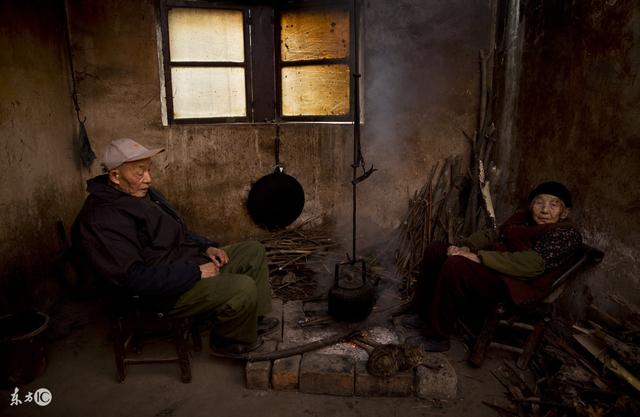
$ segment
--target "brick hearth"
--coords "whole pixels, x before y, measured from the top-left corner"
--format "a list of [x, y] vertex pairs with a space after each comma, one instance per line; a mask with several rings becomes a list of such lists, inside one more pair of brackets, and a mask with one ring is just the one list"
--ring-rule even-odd
[[[388, 379], [380, 378], [369, 374], [366, 369], [368, 355], [367, 351], [351, 343], [345, 342], [302, 354], [271, 361], [248, 362], [245, 369], [247, 388], [262, 390], [298, 390], [303, 393], [369, 397], [373, 396], [404, 397], [413, 395], [427, 399], [455, 399], [457, 388], [457, 375], [445, 355], [437, 353], [428, 353], [429, 367], [419, 366], [412, 370], [401, 372]], [[303, 304], [300, 300], [284, 303], [280, 300], [274, 300], [274, 310], [271, 315], [281, 320], [281, 330], [265, 337], [264, 351], [284, 349], [322, 339], [342, 331], [339, 322], [324, 326], [300, 327], [297, 322], [308, 317], [326, 312], [326, 306], [321, 303], [311, 303]], [[381, 324], [371, 328], [367, 335], [368, 339], [381, 343], [399, 343], [409, 336], [415, 334], [398, 325]]]

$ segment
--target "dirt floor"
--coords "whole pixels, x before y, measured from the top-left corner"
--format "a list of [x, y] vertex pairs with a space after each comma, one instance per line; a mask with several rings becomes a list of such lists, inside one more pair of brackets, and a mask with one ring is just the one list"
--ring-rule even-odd
[[[193, 381], [187, 384], [180, 383], [177, 363], [130, 366], [125, 383], [116, 382], [112, 347], [108, 334], [108, 326], [102, 309], [97, 302], [65, 302], [52, 315], [51, 335], [56, 339], [48, 344], [48, 366], [44, 374], [27, 385], [19, 387], [19, 399], [24, 400], [27, 393], [46, 387], [52, 393], [52, 402], [46, 406], [39, 406], [32, 402], [10, 406], [14, 386], [0, 391], [0, 416], [154, 416], [158, 417], [181, 416], [240, 416], [259, 415], [263, 417], [276, 416], [454, 416], [495, 416], [495, 412], [483, 405], [482, 401], [505, 404], [504, 389], [490, 373], [508, 358], [495, 351], [481, 369], [470, 368], [465, 361], [467, 351], [464, 344], [455, 339], [448, 356], [458, 374], [458, 398], [453, 401], [429, 401], [416, 398], [372, 398], [327, 396], [277, 391], [253, 391], [245, 388], [243, 363], [210, 357], [205, 351], [194, 354], [192, 363]], [[167, 344], [169, 354], [172, 348]]]

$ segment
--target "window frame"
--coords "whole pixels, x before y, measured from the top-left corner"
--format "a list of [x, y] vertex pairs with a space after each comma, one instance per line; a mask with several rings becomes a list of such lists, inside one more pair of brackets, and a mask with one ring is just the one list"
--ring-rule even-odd
[[[354, 50], [356, 35], [353, 27], [354, 21], [353, 1], [343, 0], [289, 0], [281, 4], [275, 1], [250, 1], [246, 2], [191, 0], [157, 0], [160, 19], [161, 54], [164, 82], [164, 103], [168, 125], [183, 124], [251, 124], [271, 122], [333, 122], [338, 123], [353, 122], [355, 100], [354, 96], [355, 86], [354, 82], [355, 62]], [[230, 62], [208, 62], [192, 61], [172, 63], [169, 42], [168, 14], [171, 8], [238, 10], [243, 12], [244, 63]], [[245, 68], [245, 94], [246, 116], [237, 117], [174, 118], [173, 95], [171, 69], [174, 67], [238, 67]], [[283, 66], [280, 48], [280, 15], [282, 11], [332, 8], [341, 8], [349, 12], [349, 56], [344, 59], [328, 59], [288, 61]], [[349, 112], [345, 115], [282, 116], [282, 67], [318, 64], [347, 64], [349, 68]], [[253, 70], [261, 67], [260, 71]]]
[[[310, 1], [305, 4], [291, 3], [275, 8], [274, 26], [275, 50], [274, 57], [276, 64], [275, 72], [276, 86], [276, 110], [279, 121], [290, 122], [290, 121], [333, 122], [352, 122], [354, 119], [354, 107], [355, 103], [354, 96], [355, 87], [354, 83], [355, 61], [354, 53], [355, 39], [355, 32], [353, 27], [354, 17], [353, 2], [349, 1]], [[281, 32], [280, 17], [283, 11], [325, 9], [330, 7], [343, 9], [348, 12], [349, 18], [349, 53], [347, 58], [343, 59], [326, 59], [306, 60], [288, 61], [283, 64], [281, 50]], [[345, 115], [328, 115], [288, 116], [282, 115], [282, 69], [291, 66], [325, 65], [326, 64], [346, 64], [349, 68], [349, 112]]]

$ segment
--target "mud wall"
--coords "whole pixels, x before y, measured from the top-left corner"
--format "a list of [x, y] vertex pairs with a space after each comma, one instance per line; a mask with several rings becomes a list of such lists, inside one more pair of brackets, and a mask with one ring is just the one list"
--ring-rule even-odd
[[[359, 191], [361, 233], [368, 242], [379, 240], [398, 223], [414, 190], [420, 188], [433, 162], [454, 154], [463, 155], [469, 150], [461, 130], [473, 131], [477, 104], [478, 76], [477, 53], [487, 43], [489, 6], [482, 1], [429, 1], [405, 0], [397, 2], [362, 1], [364, 17], [364, 126], [362, 138], [366, 160], [379, 169], [370, 180], [361, 184]], [[164, 146], [168, 151], [156, 160], [155, 182], [180, 209], [193, 229], [227, 242], [260, 233], [247, 215], [244, 204], [251, 183], [272, 170], [274, 127], [266, 125], [185, 125], [162, 126], [156, 35], [156, 13], [153, 1], [127, 2], [110, 0], [101, 2], [70, 1], [73, 47], [81, 77], [80, 84], [81, 97], [90, 118], [88, 124], [96, 148], [100, 150], [113, 138], [130, 136], [150, 146]], [[288, 173], [298, 179], [305, 189], [307, 202], [301, 218], [320, 217], [322, 222], [336, 226], [336, 233], [349, 236], [350, 218], [350, 165], [352, 158], [352, 127], [348, 125], [324, 124], [289, 124], [282, 127], [281, 158]]]
[[68, 226], [72, 220], [83, 197], [78, 158], [73, 145], [76, 125], [70, 95], [71, 91], [65, 44], [64, 10], [62, 1], [2, 1], [0, 5], [0, 113], [0, 164], [3, 176], [0, 186], [0, 314], [32, 308], [47, 308], [60, 292], [59, 280], [53, 271], [54, 261], [62, 248], [56, 232], [56, 221], [61, 220]]
[[[119, 137], [132, 137], [149, 146], [163, 146], [168, 150], [155, 159], [154, 181], [181, 210], [193, 230], [225, 242], [258, 235], [263, 232], [252, 223], [243, 205], [252, 183], [273, 170], [274, 127], [267, 125], [162, 125], [158, 63], [156, 1], [98, 1], [68, 0], [72, 55], [77, 77], [78, 98], [93, 147], [98, 156], [109, 141]], [[421, 187], [434, 162], [452, 155], [467, 155], [469, 146], [461, 130], [473, 132], [478, 100], [478, 50], [487, 46], [489, 8], [485, 1], [403, 0], [396, 2], [362, 0], [364, 20], [363, 68], [364, 122], [362, 137], [366, 161], [380, 170], [359, 187], [359, 230], [363, 245], [379, 242], [398, 224], [414, 191]], [[2, 209], [0, 224], [0, 310], [5, 311], [49, 305], [60, 291], [53, 273], [54, 260], [61, 249], [54, 225], [59, 218], [69, 227], [84, 199], [84, 181], [101, 172], [97, 162], [88, 170], [81, 167], [74, 143], [77, 127], [71, 99], [63, 0], [27, 2], [4, 0], [0, 10], [0, 95], [0, 132], [2, 147], [0, 158], [5, 175], [0, 190]], [[306, 192], [306, 207], [300, 219], [316, 218], [346, 240], [350, 236], [352, 127], [345, 124], [287, 124], [282, 127], [281, 159], [288, 173], [299, 179]]]
[[517, 114], [514, 163], [519, 167], [514, 176], [516, 188], [525, 192], [540, 181], [556, 179], [567, 184], [573, 192], [575, 209], [572, 218], [583, 228], [586, 241], [603, 249], [606, 253], [603, 264], [576, 280], [567, 298], [567, 304], [571, 311], [580, 315], [592, 297], [599, 306], [616, 312], [619, 308], [611, 296], [619, 296], [636, 305], [640, 302], [640, 268], [637, 260], [640, 256], [640, 188], [637, 184], [640, 173], [640, 22], [640, 4], [632, 0], [606, 1], [572, 1], [546, 0], [530, 3], [524, 10], [525, 33], [520, 91]]

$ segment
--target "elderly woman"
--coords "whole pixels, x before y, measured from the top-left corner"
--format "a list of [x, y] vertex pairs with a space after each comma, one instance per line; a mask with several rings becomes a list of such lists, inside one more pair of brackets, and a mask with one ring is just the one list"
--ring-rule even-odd
[[486, 312], [499, 300], [509, 300], [517, 304], [523, 304], [541, 299], [547, 294], [555, 278], [559, 276], [581, 248], [582, 238], [577, 229], [567, 221], [572, 204], [569, 189], [557, 182], [545, 182], [536, 187], [528, 196], [529, 205], [527, 209], [519, 210], [496, 230], [485, 230], [475, 233], [455, 246], [439, 243], [432, 244], [425, 251], [413, 304], [422, 317], [423, 336], [419, 340], [428, 351], [445, 351], [449, 349], [449, 337], [458, 314], [465, 312]]

